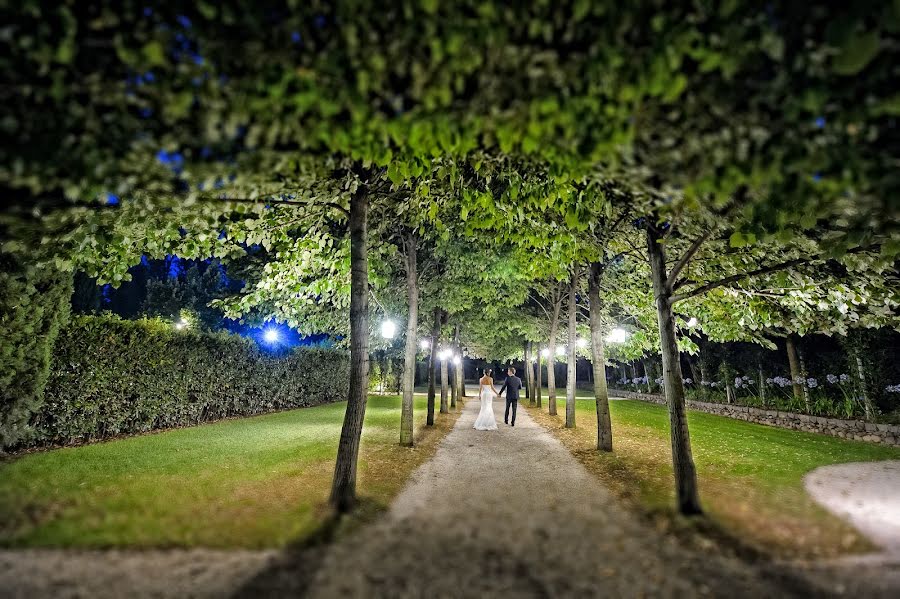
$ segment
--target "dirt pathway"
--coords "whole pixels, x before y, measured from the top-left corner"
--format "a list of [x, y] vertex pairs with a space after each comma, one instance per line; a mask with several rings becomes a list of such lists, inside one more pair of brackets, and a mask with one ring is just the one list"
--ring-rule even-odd
[[[479, 402], [469, 400], [454, 430], [445, 438], [433, 459], [419, 469], [383, 519], [317, 554], [300, 553], [263, 572], [242, 591], [244, 596], [303, 594], [312, 597], [542, 597], [573, 596], [664, 597], [673, 596], [767, 597], [791, 595], [786, 589], [739, 560], [690, 552], [628, 514], [561, 444], [520, 409], [515, 429], [501, 424], [498, 432], [483, 432], [472, 430]], [[502, 417], [502, 403], [496, 402], [494, 411]]]

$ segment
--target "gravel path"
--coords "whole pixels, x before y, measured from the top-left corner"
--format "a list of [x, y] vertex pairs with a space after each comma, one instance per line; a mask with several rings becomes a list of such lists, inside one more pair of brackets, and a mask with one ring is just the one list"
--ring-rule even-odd
[[[773, 582], [771, 570], [764, 574], [736, 559], [692, 552], [643, 524], [619, 506], [608, 491], [578, 463], [564, 447], [521, 409], [515, 429], [501, 424], [499, 431], [481, 432], [472, 429], [479, 403], [469, 400], [453, 431], [445, 438], [433, 459], [417, 471], [384, 518], [318, 553], [313, 561], [309, 552], [300, 552], [262, 573], [240, 593], [245, 596], [304, 594], [310, 597], [542, 597], [571, 596], [664, 597], [720, 596], [729, 598], [787, 596], [792, 593]], [[495, 402], [495, 414], [502, 416], [503, 403]]]
[[900, 558], [900, 460], [840, 464], [820, 467], [806, 475], [804, 479], [805, 487], [814, 500], [836, 515], [846, 519], [874, 542], [894, 557]]

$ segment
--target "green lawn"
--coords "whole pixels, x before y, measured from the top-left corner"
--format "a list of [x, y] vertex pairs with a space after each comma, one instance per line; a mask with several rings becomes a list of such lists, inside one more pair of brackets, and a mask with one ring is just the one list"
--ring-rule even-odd
[[[754, 424], [704, 413], [690, 411], [689, 418], [692, 445], [700, 483], [701, 500], [713, 523], [731, 535], [740, 538], [761, 549], [781, 555], [833, 555], [866, 548], [868, 544], [852, 528], [815, 505], [803, 489], [802, 476], [819, 466], [844, 462], [900, 459], [900, 449]], [[670, 512], [674, 504], [674, 496], [667, 410], [664, 406], [633, 400], [611, 400], [614, 454], [601, 454], [595, 451], [596, 433], [595, 403], [590, 400], [577, 400], [576, 405], [576, 430], [561, 428], [565, 411], [563, 400], [558, 407], [559, 417], [548, 417], [545, 405], [538, 419], [549, 426], [582, 461], [621, 496], [635, 501], [651, 513]]]
[[[82, 446], [25, 455], [0, 466], [0, 544], [10, 546], [138, 546], [145, 547], [176, 546], [247, 547], [281, 546], [308, 536], [323, 521], [345, 403], [338, 403]], [[439, 418], [436, 428], [423, 430], [425, 399], [416, 399], [417, 448], [398, 447], [400, 402], [398, 397], [371, 397], [368, 406], [359, 463], [359, 490], [372, 512], [383, 506], [397, 493], [413, 469], [431, 454], [441, 436], [448, 431], [456, 415]]]

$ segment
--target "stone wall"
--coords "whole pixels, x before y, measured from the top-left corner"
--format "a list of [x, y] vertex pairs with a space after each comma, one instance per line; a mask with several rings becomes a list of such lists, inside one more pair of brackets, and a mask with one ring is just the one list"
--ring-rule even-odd
[[[900, 426], [813, 416], [804, 414], [763, 409], [730, 404], [709, 403], [688, 400], [686, 405], [690, 409], [765, 425], [830, 435], [837, 437], [896, 446], [900, 446]], [[620, 397], [645, 401], [660, 404], [666, 404], [665, 398], [661, 395], [609, 389], [610, 397]]]

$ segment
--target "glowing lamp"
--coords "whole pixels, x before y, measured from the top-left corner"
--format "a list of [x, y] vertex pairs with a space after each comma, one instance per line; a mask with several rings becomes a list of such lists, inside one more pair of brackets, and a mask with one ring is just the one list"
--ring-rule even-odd
[[558, 346], [556, 349], [556, 355], [559, 356], [564, 356], [566, 353], [566, 347], [564, 346]]
[[461, 364], [461, 359], [459, 355], [455, 355], [453, 358], [453, 363], [458, 366], [459, 365]]
[[381, 328], [381, 332], [382, 336], [386, 339], [391, 339], [395, 336], [396, 332], [396, 325], [392, 320], [387, 320], [382, 323]]
[[540, 352], [542, 357], [546, 358], [549, 357], [550, 353], [549, 349], [547, 347]]
[[280, 338], [280, 334], [278, 330], [273, 328], [265, 329], [264, 336], [264, 340], [268, 343], [273, 344], [278, 342]]
[[586, 339], [580, 337], [577, 341], [577, 347], [581, 348], [585, 348], [588, 344]]
[[431, 344], [430, 340], [426, 339], [422, 339], [420, 343], [420, 347], [424, 350], [430, 349], [431, 345]]
[[606, 341], [610, 343], [621, 343], [627, 340], [630, 335], [627, 331], [619, 327], [615, 327], [617, 328], [612, 329], [606, 338]]
[[690, 317], [686, 324], [687, 324], [688, 327], [692, 328], [698, 325], [698, 320], [694, 317]]

